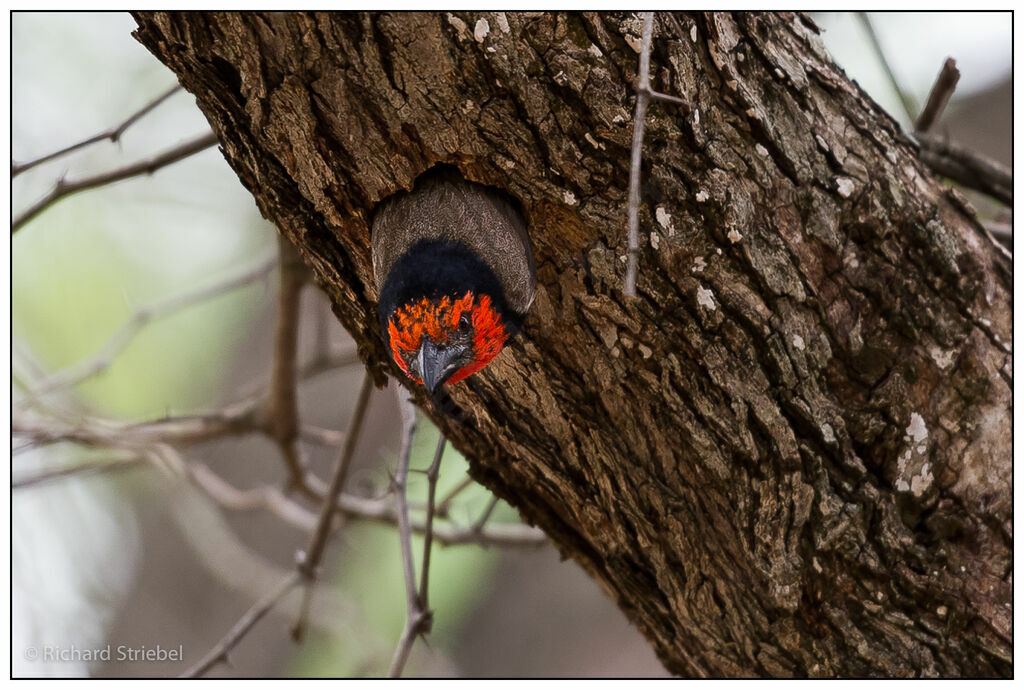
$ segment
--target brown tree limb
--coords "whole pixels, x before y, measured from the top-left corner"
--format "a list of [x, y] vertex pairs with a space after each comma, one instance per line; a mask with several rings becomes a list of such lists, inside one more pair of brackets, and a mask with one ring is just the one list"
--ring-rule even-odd
[[956, 61], [952, 58], [947, 58], [943, 65], [937, 78], [933, 85], [924, 108], [920, 113], [915, 123], [915, 130], [920, 133], [929, 131], [932, 127], [941, 117], [948, 103], [954, 92], [960, 77], [960, 73], [956, 66]]
[[178, 145], [152, 158], [109, 171], [71, 181], [60, 179], [49, 193], [15, 218], [12, 222], [12, 235], [34, 218], [52, 205], [73, 194], [143, 175], [150, 175], [163, 168], [217, 145], [218, 141], [214, 133], [208, 133]]
[[23, 163], [11, 162], [11, 178], [16, 177], [22, 173], [39, 165], [74, 152], [97, 142], [108, 140], [113, 143], [117, 143], [126, 130], [182, 88], [180, 84], [176, 84], [145, 105], [119, 124], [103, 132], [53, 152]]
[[277, 300], [277, 315], [274, 336], [274, 350], [271, 379], [266, 409], [266, 423], [271, 437], [279, 448], [290, 476], [291, 486], [300, 489], [305, 486], [303, 479], [305, 471], [297, 442], [300, 427], [297, 397], [297, 354], [301, 293], [305, 278], [305, 270], [290, 242], [285, 237], [278, 235], [278, 243], [281, 267]]
[[417, 400], [469, 462], [471, 475], [537, 525], [608, 590], [674, 673], [689, 676], [1009, 676], [1012, 672], [1012, 497], [1010, 486], [1012, 267], [945, 187], [926, 174], [903, 132], [827, 57], [811, 18], [789, 13], [694, 13], [677, 15], [684, 40], [659, 43], [660, 71], [692, 103], [692, 118], [673, 118], [648, 109], [643, 178], [676, 229], [647, 253], [640, 299], [622, 302], [622, 206], [627, 197], [637, 18], [634, 13], [505, 13], [503, 24], [477, 39], [458, 27], [484, 25], [476, 13], [272, 14], [139, 13], [139, 39], [178, 75], [221, 136], [226, 157], [269, 218], [295, 243], [376, 377], [397, 375], [377, 320], [368, 224], [374, 206], [439, 161], [457, 165], [469, 178], [510, 191], [523, 205], [538, 263], [538, 293], [518, 343], [449, 393], [464, 416], [447, 416], [414, 390]]

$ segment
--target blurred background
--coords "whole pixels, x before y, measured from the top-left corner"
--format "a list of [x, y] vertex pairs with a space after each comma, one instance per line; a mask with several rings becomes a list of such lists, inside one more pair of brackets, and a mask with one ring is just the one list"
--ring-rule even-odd
[[[74, 475], [12, 490], [12, 659], [14, 676], [162, 676], [179, 674], [203, 655], [291, 568], [308, 535], [264, 511], [226, 511], [170, 468], [143, 462], [116, 472]], [[16, 410], [27, 409], [26, 393], [48, 375], [93, 357], [141, 308], [249, 273], [276, 255], [276, 234], [215, 148], [155, 173], [68, 197], [33, 219], [12, 238], [12, 394]], [[428, 644], [416, 643], [406, 676], [665, 676], [665, 672], [640, 634], [586, 575], [551, 546], [502, 548], [468, 545], [434, 549], [430, 598], [436, 620]], [[277, 270], [265, 277], [148, 322], [101, 373], [45, 399], [47, 404], [112, 420], [141, 421], [213, 410], [264, 384], [270, 374]], [[23, 163], [112, 127], [176, 83], [173, 75], [130, 37], [135, 22], [124, 13], [21, 13], [12, 14], [12, 159]], [[297, 646], [287, 635], [299, 604], [298, 592], [281, 602], [210, 676], [378, 676], [385, 672], [406, 616], [398, 536], [394, 528], [353, 521], [330, 544], [305, 643]], [[901, 89], [921, 107], [946, 56], [955, 57], [962, 76], [951, 104], [935, 130], [1009, 166], [1011, 158], [1012, 17], [1007, 13], [871, 14], [871, 23]], [[12, 217], [32, 205], [63, 176], [73, 179], [144, 159], [209, 130], [191, 96], [181, 90], [129, 129], [118, 143], [103, 142], [17, 175], [12, 181]], [[850, 13], [817, 13], [826, 45], [847, 73], [909, 130], [910, 124], [892, 81], [881, 67], [862, 20]], [[396, 393], [390, 388], [374, 391], [348, 490], [372, 496], [388, 489], [399, 443]], [[240, 488], [282, 483], [278, 449], [261, 435], [212, 440], [184, 451]], [[344, 431], [362, 377], [357, 364], [327, 372], [300, 385], [303, 422]], [[110, 452], [68, 444], [33, 446], [13, 438], [11, 479], [16, 483], [42, 472], [110, 458]], [[300, 362], [328, 343], [334, 352], [351, 346], [315, 285], [303, 291]], [[182, 648], [183, 662], [56, 661], [36, 652], [49, 647], [89, 649], [107, 646]], [[459, 494], [451, 512], [453, 522], [471, 526], [489, 506], [489, 492], [475, 485]], [[422, 418], [411, 465], [423, 470], [430, 462], [438, 433]], [[466, 462], [449, 448], [442, 464], [440, 495], [465, 479]], [[338, 449], [313, 445], [306, 448], [313, 471], [327, 478]], [[410, 476], [410, 501], [424, 501], [425, 479], [417, 472]], [[501, 502], [490, 522], [517, 522], [517, 512]], [[972, 195], [983, 215], [998, 214], [999, 206]]]

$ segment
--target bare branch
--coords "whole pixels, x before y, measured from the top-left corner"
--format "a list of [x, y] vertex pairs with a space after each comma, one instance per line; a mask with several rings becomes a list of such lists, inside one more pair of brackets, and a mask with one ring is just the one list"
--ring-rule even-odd
[[103, 173], [73, 181], [59, 180], [50, 192], [12, 221], [12, 235], [27, 223], [50, 206], [66, 197], [79, 192], [103, 186], [141, 175], [150, 175], [163, 168], [214, 146], [218, 143], [216, 136], [211, 132], [172, 148], [159, 155], [149, 159]]
[[409, 463], [416, 423], [415, 408], [407, 391], [400, 387], [398, 391], [402, 420], [402, 441], [394, 480], [396, 508], [406, 594], [407, 616], [405, 626], [394, 653], [388, 675], [392, 678], [400, 677], [416, 638], [420, 634], [430, 630], [430, 614], [425, 611], [417, 592], [415, 569], [413, 558], [406, 492]]
[[106, 140], [116, 143], [127, 129], [182, 88], [180, 84], [176, 84], [141, 108], [115, 127], [59, 150], [24, 163], [19, 164], [12, 162], [11, 171], [11, 177], [13, 178], [30, 169], [54, 159], [66, 155], [95, 143]]
[[473, 527], [473, 531], [479, 534], [482, 532], [486, 524], [490, 518], [499, 500], [497, 496], [492, 495], [490, 499], [487, 507]]
[[[202, 464], [192, 462], [189, 466], [189, 476], [195, 485], [224, 508], [231, 510], [266, 510], [297, 529], [314, 532], [318, 523], [318, 516], [285, 495], [278, 487], [266, 486], [243, 490], [235, 488]], [[518, 523], [493, 524], [482, 527], [463, 527], [449, 523], [437, 524], [436, 519], [431, 529], [434, 541], [445, 547], [470, 544], [478, 544], [501, 547], [536, 547], [546, 542], [546, 536], [541, 530]], [[397, 515], [392, 496], [385, 499], [364, 498], [343, 493], [338, 498], [336, 510], [348, 518], [390, 525], [397, 525]], [[413, 533], [426, 534], [426, 524], [423, 518], [412, 518], [409, 526]]]
[[31, 415], [16, 415], [11, 418], [11, 435], [29, 437], [35, 446], [63, 442], [70, 442], [85, 446], [132, 449], [140, 449], [156, 443], [185, 445], [228, 435], [262, 431], [253, 419], [257, 405], [255, 399], [234, 404], [209, 414], [174, 417], [138, 423], [126, 423], [85, 416], [73, 424], [65, 424], [53, 419]]
[[[916, 123], [916, 137], [920, 145], [919, 158], [933, 171], [961, 185], [988, 195], [1012, 207], [1012, 172], [1000, 164], [962, 146], [928, 134], [928, 130], [941, 115], [958, 82], [959, 74], [954, 61], [950, 58], [945, 63], [930, 93], [928, 101]], [[913, 122], [913, 113], [916, 109], [911, 99], [902, 89], [888, 61], [867, 13], [858, 11], [857, 15], [865, 28], [878, 58], [900, 99], [908, 119]]]
[[1013, 206], [1013, 178], [1012, 171], [996, 161], [970, 150], [959, 144], [931, 134], [917, 133], [920, 160], [935, 172], [961, 185], [988, 195], [1009, 206]]
[[466, 489], [476, 483], [468, 474], [464, 479], [445, 496], [437, 505], [435, 511], [437, 516], [442, 517], [448, 517], [450, 512], [451, 506], [454, 500]]
[[292, 630], [292, 638], [298, 640], [303, 636], [306, 613], [311, 593], [333, 524], [333, 519], [337, 511], [338, 498], [341, 494], [346, 480], [359, 436], [363, 425], [372, 387], [372, 378], [367, 371], [364, 376], [347, 432], [345, 442], [340, 454], [322, 507], [320, 516], [307, 549], [299, 555], [297, 567], [305, 583], [303, 602], [299, 617]]
[[30, 402], [32, 398], [47, 394], [55, 390], [73, 387], [84, 380], [105, 371], [141, 330], [150, 322], [213, 297], [242, 287], [262, 279], [277, 266], [277, 257], [271, 257], [252, 269], [233, 278], [167, 299], [137, 310], [127, 322], [94, 355], [50, 376], [29, 392], [23, 402]]
[[639, 255], [639, 218], [641, 163], [646, 114], [649, 96], [649, 68], [650, 50], [653, 22], [653, 12], [646, 12], [643, 16], [643, 31], [640, 56], [631, 157], [628, 206], [628, 238], [627, 269], [624, 293], [626, 297], [635, 297]]
[[100, 474], [116, 470], [137, 467], [141, 465], [139, 456], [130, 456], [122, 458], [85, 463], [42, 471], [22, 479], [12, 479], [11, 489], [21, 489], [72, 476], [84, 476]]
[[439, 437], [433, 460], [426, 474], [428, 485], [428, 495], [426, 509], [424, 547], [420, 578], [419, 597], [420, 604], [423, 610], [429, 611], [429, 576], [435, 507], [436, 490], [441, 460], [443, 456], [447, 441], [443, 431]]
[[279, 583], [276, 587], [255, 603], [214, 647], [197, 663], [180, 676], [184, 678], [194, 678], [203, 676], [209, 670], [220, 663], [227, 661], [228, 655], [245, 635], [289, 592], [299, 583], [300, 576], [299, 572], [292, 572]]
[[345, 434], [334, 430], [311, 425], [304, 424], [299, 427], [299, 437], [304, 440], [311, 443], [323, 446], [331, 447], [340, 445], [345, 440]]
[[982, 221], [982, 224], [988, 232], [990, 232], [995, 240], [1002, 244], [1008, 251], [1012, 252], [1013, 248], [1013, 233], [1012, 220], [1008, 221], [1000, 219]]
[[277, 304], [277, 317], [274, 339], [274, 354], [267, 412], [267, 426], [269, 434], [278, 446], [292, 479], [292, 486], [301, 487], [304, 471], [296, 442], [299, 432], [299, 418], [297, 400], [297, 373], [296, 368], [301, 292], [305, 279], [302, 264], [293, 246], [283, 235], [278, 235], [278, 242], [281, 268]]
[[867, 13], [862, 11], [855, 13], [866, 31], [873, 49], [880, 63], [896, 93], [903, 107], [908, 122], [914, 122], [914, 113], [918, 110], [911, 98], [901, 87], [885, 54], [873, 25]]
[[960, 73], [953, 58], [947, 58], [930, 92], [925, 106], [915, 122], [915, 131], [920, 132], [927, 132], [941, 117], [950, 99], [954, 92], [960, 77]]
[[628, 234], [627, 267], [624, 292], [625, 297], [636, 297], [636, 283], [640, 251], [639, 244], [639, 217], [642, 152], [648, 103], [651, 98], [687, 106], [686, 102], [680, 98], [651, 90], [650, 82], [650, 55], [653, 30], [654, 12], [644, 12], [638, 74], [636, 86], [636, 106], [631, 154], [628, 206]]

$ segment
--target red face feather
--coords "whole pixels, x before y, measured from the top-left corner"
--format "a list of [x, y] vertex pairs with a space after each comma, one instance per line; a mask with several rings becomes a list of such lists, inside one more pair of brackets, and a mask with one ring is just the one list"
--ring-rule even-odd
[[476, 298], [468, 291], [463, 297], [454, 301], [447, 296], [436, 302], [425, 298], [417, 302], [399, 307], [389, 319], [388, 328], [393, 359], [408, 377], [420, 384], [422, 380], [409, 369], [408, 360], [415, 356], [425, 336], [437, 344], [447, 343], [458, 335], [460, 318], [465, 314], [469, 317], [471, 325], [473, 360], [460, 368], [448, 379], [448, 383], [455, 383], [480, 370], [499, 354], [509, 336], [501, 317], [486, 294]]

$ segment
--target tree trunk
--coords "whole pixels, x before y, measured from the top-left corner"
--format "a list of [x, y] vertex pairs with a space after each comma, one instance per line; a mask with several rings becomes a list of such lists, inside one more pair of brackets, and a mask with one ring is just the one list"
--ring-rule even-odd
[[1008, 676], [1012, 675], [1011, 259], [983, 229], [962, 197], [934, 180], [916, 157], [913, 141], [828, 58], [812, 21], [796, 14], [658, 14], [654, 39], [652, 88], [685, 98], [689, 108], [655, 101], [648, 115], [643, 160], [642, 250], [637, 299], [623, 299], [628, 177], [641, 20], [636, 14], [524, 13], [276, 14], [139, 13], [137, 37], [195, 94], [241, 181], [310, 265], [380, 384], [399, 373], [387, 356], [375, 315], [368, 223], [374, 206], [439, 161], [456, 165], [471, 179], [506, 189], [523, 202], [538, 263], [538, 294], [520, 340], [486, 369], [450, 391], [465, 417], [445, 416], [417, 392], [419, 402], [471, 461], [473, 476], [515, 506], [593, 576], [649, 639], [669, 671], [686, 676]]

